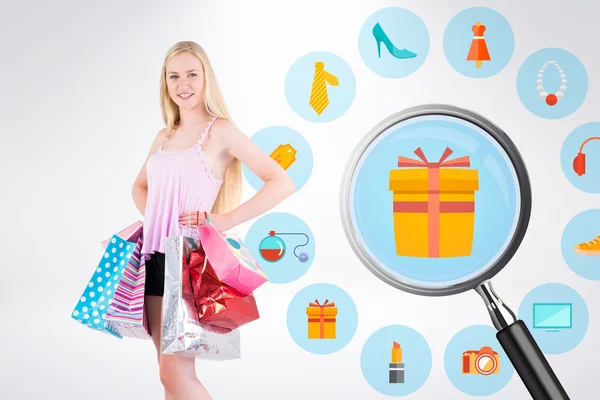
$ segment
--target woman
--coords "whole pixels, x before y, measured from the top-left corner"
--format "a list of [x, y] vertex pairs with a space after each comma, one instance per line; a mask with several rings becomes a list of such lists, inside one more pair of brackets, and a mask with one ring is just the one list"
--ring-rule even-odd
[[[281, 167], [235, 127], [227, 111], [210, 62], [204, 50], [197, 43], [187, 41], [176, 43], [168, 52], [162, 65], [160, 95], [163, 120], [166, 125], [155, 137], [143, 166], [133, 185], [132, 195], [137, 208], [144, 216], [144, 241], [142, 253], [146, 260], [146, 278], [145, 301], [149, 329], [158, 353], [160, 378], [165, 390], [165, 399], [208, 399], [212, 398], [196, 377], [195, 360], [181, 356], [161, 354], [162, 299], [164, 286], [165, 239], [170, 236], [182, 235], [191, 236], [196, 226], [205, 224], [204, 212], [208, 213], [212, 223], [220, 231], [226, 231], [268, 211], [295, 191], [293, 182]], [[241, 196], [242, 162], [265, 182], [259, 191], [248, 201], [238, 206]]]

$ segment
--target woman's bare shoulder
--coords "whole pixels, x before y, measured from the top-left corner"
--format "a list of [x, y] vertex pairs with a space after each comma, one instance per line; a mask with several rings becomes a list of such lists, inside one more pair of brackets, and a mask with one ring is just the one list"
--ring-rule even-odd
[[167, 136], [168, 131], [167, 127], [164, 127], [157, 132], [155, 136], [151, 146], [151, 150], [157, 150], [160, 145]]
[[233, 123], [228, 120], [223, 118], [218, 118], [214, 123], [212, 129], [214, 136], [219, 139], [217, 140], [221, 143], [225, 145], [229, 143], [233, 140], [239, 139], [239, 135], [244, 135]]
[[214, 121], [212, 129], [221, 131], [225, 130], [229, 130], [235, 127], [233, 123], [232, 123], [228, 120], [224, 118], [218, 118]]
[[165, 127], [158, 131], [158, 132], [156, 135], [155, 139], [161, 141], [167, 137], [168, 130], [167, 127]]

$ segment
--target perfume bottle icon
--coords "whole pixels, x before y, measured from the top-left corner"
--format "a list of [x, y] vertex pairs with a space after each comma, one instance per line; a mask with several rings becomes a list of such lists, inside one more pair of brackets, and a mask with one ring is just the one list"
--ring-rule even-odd
[[306, 238], [306, 242], [295, 246], [293, 253], [298, 260], [303, 263], [307, 262], [309, 258], [308, 254], [304, 252], [296, 255], [296, 249], [308, 245], [310, 240], [307, 234], [300, 232], [291, 232], [287, 233], [270, 230], [269, 235], [264, 238], [259, 245], [259, 252], [264, 261], [274, 263], [280, 261], [285, 255], [287, 251], [286, 244], [278, 235], [284, 236], [285, 235], [301, 235]]

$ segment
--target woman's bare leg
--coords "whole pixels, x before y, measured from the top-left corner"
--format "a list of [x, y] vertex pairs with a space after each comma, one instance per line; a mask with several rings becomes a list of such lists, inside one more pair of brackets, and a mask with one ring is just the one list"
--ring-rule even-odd
[[[145, 296], [145, 308], [147, 317], [148, 327], [157, 352], [157, 359], [159, 366], [159, 374], [160, 372], [160, 363], [162, 322], [162, 302], [163, 298], [159, 296]], [[165, 400], [175, 400], [175, 397], [165, 389]]]
[[195, 359], [176, 355], [165, 355], [161, 354], [162, 310], [162, 297], [154, 296], [146, 296], [145, 301], [147, 309], [149, 329], [157, 351], [161, 381], [165, 389], [165, 400], [212, 400], [212, 398], [197, 378], [195, 367]]

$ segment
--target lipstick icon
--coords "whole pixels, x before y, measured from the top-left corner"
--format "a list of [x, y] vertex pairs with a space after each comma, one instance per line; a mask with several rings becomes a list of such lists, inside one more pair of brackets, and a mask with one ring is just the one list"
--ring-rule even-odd
[[394, 341], [392, 349], [392, 361], [389, 365], [389, 383], [404, 383], [404, 365], [402, 361], [402, 349], [399, 343]]

